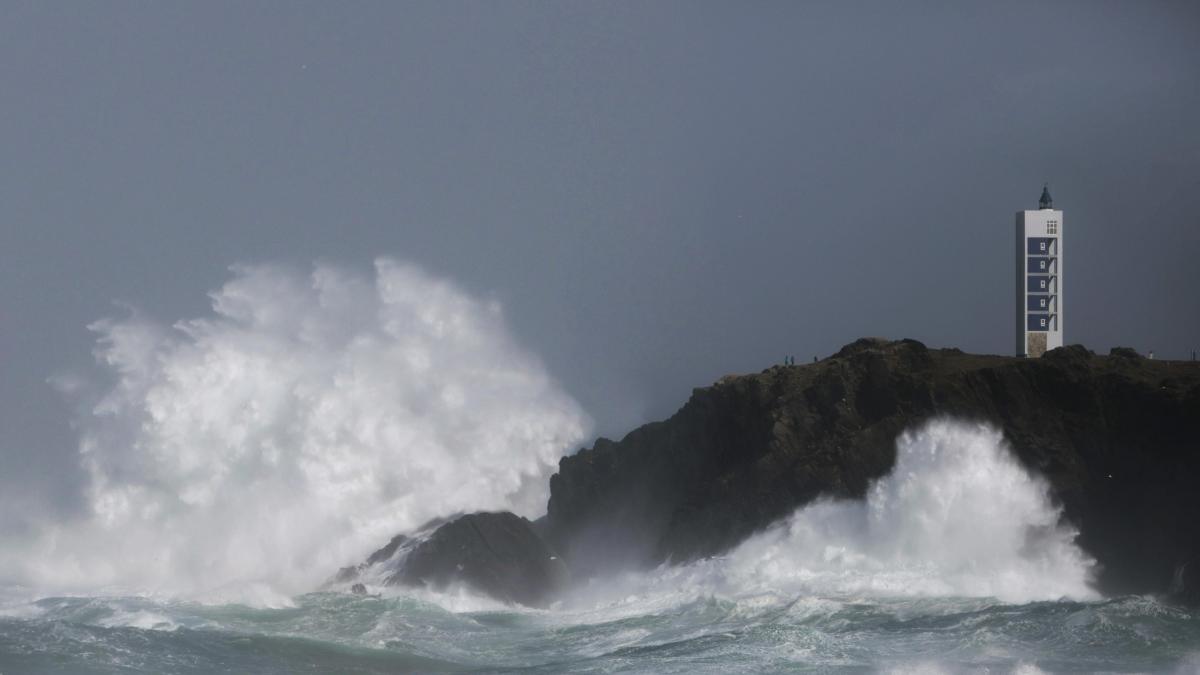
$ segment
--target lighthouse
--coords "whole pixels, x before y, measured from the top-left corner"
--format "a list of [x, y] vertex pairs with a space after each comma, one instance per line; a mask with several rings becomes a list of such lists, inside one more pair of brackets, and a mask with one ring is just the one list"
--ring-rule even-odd
[[1040, 357], [1048, 350], [1063, 346], [1063, 212], [1054, 208], [1047, 184], [1042, 191], [1038, 209], [1017, 211], [1016, 219], [1016, 356]]

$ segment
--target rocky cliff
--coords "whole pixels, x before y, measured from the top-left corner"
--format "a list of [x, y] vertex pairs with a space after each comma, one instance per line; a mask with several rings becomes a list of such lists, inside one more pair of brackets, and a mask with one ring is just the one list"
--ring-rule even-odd
[[870, 481], [887, 473], [894, 463], [896, 434], [937, 415], [989, 422], [1002, 430], [1022, 463], [1048, 479], [1069, 520], [1080, 530], [1079, 544], [1101, 562], [1100, 589], [1111, 593], [1176, 591], [1195, 594], [1185, 580], [1195, 576], [1187, 563], [1200, 557], [1200, 363], [1148, 361], [1125, 349], [1100, 357], [1077, 345], [1055, 350], [1039, 359], [970, 355], [954, 349], [930, 350], [918, 342], [863, 339], [818, 363], [774, 367], [755, 375], [731, 376], [700, 390], [669, 420], [642, 426], [618, 442], [600, 438], [593, 446], [563, 460], [552, 482], [545, 533], [578, 575], [616, 568], [685, 561], [726, 551], [752, 533], [819, 496], [863, 497]]

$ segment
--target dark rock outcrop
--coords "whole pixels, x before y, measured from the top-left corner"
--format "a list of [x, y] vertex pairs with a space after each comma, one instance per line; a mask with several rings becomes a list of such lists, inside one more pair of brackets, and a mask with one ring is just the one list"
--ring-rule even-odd
[[453, 584], [464, 584], [498, 599], [535, 607], [548, 605], [568, 582], [567, 568], [554, 550], [536, 533], [528, 520], [507, 512], [468, 514], [425, 528], [425, 534], [411, 536], [397, 535], [389, 544], [372, 554], [363, 565], [341, 570], [334, 582], [350, 582], [373, 565], [392, 565], [386, 584], [444, 588]]
[[695, 390], [685, 406], [667, 421], [644, 425], [618, 442], [599, 438], [593, 447], [561, 460], [558, 473], [552, 478], [546, 533], [578, 575], [610, 568], [684, 561], [719, 553], [820, 495], [862, 498], [870, 482], [888, 472], [894, 464], [896, 435], [937, 415], [989, 422], [1002, 430], [1021, 462], [1047, 478], [1068, 519], [1080, 530], [1079, 544], [1101, 562], [1100, 588], [1109, 592], [1164, 592], [1195, 575], [1187, 562], [1200, 557], [1200, 364], [1146, 360], [1125, 349], [1100, 357], [1077, 345], [1056, 349], [1039, 359], [970, 355], [954, 349], [930, 350], [918, 342], [862, 339], [819, 363], [771, 368], [756, 375], [726, 377], [710, 387]]

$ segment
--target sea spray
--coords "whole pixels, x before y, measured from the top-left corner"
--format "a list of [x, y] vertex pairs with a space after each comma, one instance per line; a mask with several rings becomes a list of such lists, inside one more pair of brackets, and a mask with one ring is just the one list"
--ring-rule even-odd
[[578, 590], [567, 603], [575, 607], [628, 605], [630, 614], [712, 595], [755, 605], [786, 603], [801, 597], [987, 597], [1017, 603], [1066, 598], [1081, 600], [1098, 598], [1090, 583], [1096, 563], [1074, 544], [1076, 533], [1049, 498], [1048, 485], [1019, 464], [998, 431], [986, 425], [941, 419], [902, 434], [896, 441], [897, 459], [892, 471], [871, 485], [865, 500], [819, 500], [803, 507], [724, 555], [682, 566], [600, 580]]
[[874, 485], [865, 502], [822, 502], [805, 508], [721, 558], [593, 583], [550, 611], [507, 606], [460, 588], [443, 592], [392, 587], [366, 595], [326, 592], [298, 595], [287, 609], [252, 609], [239, 603], [216, 606], [155, 597], [45, 598], [29, 604], [27, 589], [0, 589], [0, 672], [296, 672], [317, 669], [327, 672], [636, 672], [757, 673], [817, 670], [891, 673], [1196, 672], [1200, 617], [1145, 596], [1095, 600], [1085, 586], [1091, 562], [1073, 547], [1071, 529], [1063, 528], [1041, 482], [1015, 463], [995, 431], [978, 425], [936, 422], [900, 438], [895, 471]]
[[994, 597], [1014, 602], [1067, 597], [1078, 599], [1095, 597], [1089, 585], [1094, 562], [1073, 543], [1077, 532], [1062, 521], [1060, 509], [1052, 504], [1046, 483], [1017, 463], [999, 431], [984, 425], [938, 420], [900, 435], [895, 469], [872, 485], [865, 500], [821, 501], [801, 509], [781, 523], [743, 543], [730, 557], [731, 573], [748, 584], [772, 588], [809, 588], [819, 591]]
[[23, 582], [45, 589], [112, 589], [126, 592], [201, 595], [220, 601], [245, 601], [268, 606], [286, 603], [288, 594], [310, 590], [340, 565], [354, 560], [400, 531], [462, 510], [507, 509], [533, 517], [544, 511], [548, 478], [560, 457], [583, 439], [590, 424], [575, 402], [554, 383], [538, 360], [513, 341], [497, 303], [483, 302], [411, 265], [380, 259], [371, 278], [328, 265], [317, 265], [309, 275], [274, 266], [236, 266], [232, 279], [212, 295], [212, 315], [165, 325], [136, 314], [95, 322], [99, 376], [59, 380], [79, 407], [80, 458], [88, 477], [87, 515], [74, 523], [45, 523], [37, 540], [4, 542], [0, 558], [7, 576], [20, 569]]

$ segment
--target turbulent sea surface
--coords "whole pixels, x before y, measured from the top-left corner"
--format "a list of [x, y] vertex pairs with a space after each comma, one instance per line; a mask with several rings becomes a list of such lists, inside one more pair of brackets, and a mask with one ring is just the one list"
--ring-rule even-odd
[[1139, 596], [1092, 602], [1063, 601], [1007, 604], [985, 599], [751, 596], [738, 598], [679, 595], [669, 599], [638, 596], [584, 610], [528, 610], [476, 605], [468, 597], [407, 594], [363, 598], [341, 593], [315, 593], [296, 597], [292, 607], [254, 609], [243, 605], [206, 605], [135, 598], [58, 597], [7, 605], [0, 615], [0, 673], [275, 673], [518, 672], [542, 673], [679, 672], [728, 673], [799, 672], [1195, 672], [1200, 669], [1200, 617]]
[[369, 596], [355, 595], [341, 588], [289, 597], [257, 585], [232, 587], [203, 599], [139, 595], [41, 597], [27, 588], [9, 587], [0, 610], [0, 673], [384, 673], [407, 672], [659, 673], [874, 672], [1200, 672], [1200, 615], [1145, 597], [1100, 598], [1088, 584], [1095, 563], [1074, 545], [1074, 531], [1062, 524], [1042, 482], [1013, 461], [998, 433], [984, 427], [941, 421], [904, 435], [898, 440], [896, 469], [874, 485], [864, 501], [818, 501], [751, 538], [725, 556], [582, 582], [548, 610], [521, 609], [476, 596], [464, 588], [434, 591], [381, 586], [388, 568], [367, 571]]

